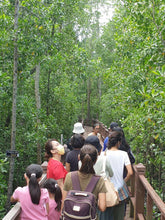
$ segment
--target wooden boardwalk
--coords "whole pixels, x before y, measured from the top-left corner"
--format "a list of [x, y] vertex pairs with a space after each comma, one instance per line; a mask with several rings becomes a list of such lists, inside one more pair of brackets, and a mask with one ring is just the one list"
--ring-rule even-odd
[[126, 216], [125, 216], [124, 220], [133, 220], [135, 218], [131, 218], [130, 215], [130, 204], [131, 203], [127, 204], [126, 212]]

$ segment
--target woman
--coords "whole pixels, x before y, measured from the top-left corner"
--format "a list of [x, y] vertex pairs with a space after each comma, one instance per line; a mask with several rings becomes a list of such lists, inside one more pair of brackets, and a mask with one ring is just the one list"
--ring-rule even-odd
[[[80, 159], [82, 163], [80, 170], [78, 172], [77, 170], [80, 184], [81, 190], [84, 191], [89, 183], [93, 175], [95, 175], [95, 172], [93, 167], [96, 162], [98, 154], [98, 153], [97, 149], [94, 146], [87, 144], [83, 146], [80, 151]], [[105, 185], [104, 180], [101, 176], [95, 187], [93, 193], [96, 197], [97, 205], [98, 203], [98, 208], [102, 211], [104, 211], [106, 207], [106, 189]], [[64, 184], [63, 199], [65, 199], [69, 190], [72, 190], [72, 186], [71, 173], [68, 173], [65, 180]]]
[[73, 171], [79, 170], [78, 169], [78, 155], [80, 154], [80, 150], [84, 144], [85, 139], [84, 138], [81, 134], [74, 134], [71, 139], [71, 145], [73, 149], [73, 150], [69, 152], [68, 153], [66, 157], [66, 169], [68, 172]]
[[[123, 186], [125, 181], [126, 182], [127, 182], [132, 174], [133, 174], [132, 168], [127, 152], [120, 150], [119, 149], [119, 148], [121, 144], [122, 137], [122, 133], [117, 131], [114, 131], [110, 133], [109, 137], [107, 155], [107, 162], [108, 160], [111, 166], [114, 174], [111, 178], [111, 182], [112, 181], [116, 189], [117, 190]], [[124, 219], [125, 209], [125, 203], [124, 201], [120, 203], [112, 208], [113, 210], [113, 216], [114, 220], [122, 220]], [[124, 166], [126, 167], [127, 173], [126, 177], [123, 180], [123, 176]]]
[[57, 180], [58, 185], [63, 189], [63, 185], [67, 172], [63, 165], [60, 161], [61, 161], [61, 155], [64, 155], [64, 147], [58, 142], [54, 139], [51, 139], [47, 141], [45, 145], [46, 154], [45, 157], [46, 157], [48, 161], [47, 172], [47, 178], [52, 178], [56, 180]]
[[[113, 131], [117, 131], [122, 133], [122, 138], [121, 143], [119, 149], [120, 150], [124, 151], [128, 153], [128, 156], [132, 165], [133, 164], [135, 163], [135, 158], [132, 152], [130, 147], [125, 138], [124, 132], [122, 128], [120, 127], [115, 127], [111, 130]], [[127, 171], [125, 167], [124, 168], [124, 172], [123, 174], [124, 178], [126, 177], [127, 173]]]

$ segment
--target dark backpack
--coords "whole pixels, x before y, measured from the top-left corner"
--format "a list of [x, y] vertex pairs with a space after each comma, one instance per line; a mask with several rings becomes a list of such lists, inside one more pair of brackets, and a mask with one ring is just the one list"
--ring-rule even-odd
[[64, 201], [63, 216], [62, 220], [76, 220], [74, 219], [81, 220], [79, 219], [84, 220], [82, 219], [89, 220], [96, 219], [97, 213], [97, 208], [95, 195], [92, 193], [97, 183], [100, 178], [100, 176], [92, 176], [92, 177], [85, 191], [81, 191], [79, 179], [77, 170], [73, 172], [71, 172], [71, 176], [73, 189], [69, 191], [67, 196]]

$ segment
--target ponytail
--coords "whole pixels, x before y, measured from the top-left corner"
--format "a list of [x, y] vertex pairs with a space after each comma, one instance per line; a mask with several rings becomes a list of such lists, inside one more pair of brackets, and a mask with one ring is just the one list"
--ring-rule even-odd
[[31, 176], [29, 180], [29, 190], [31, 198], [33, 204], [37, 204], [38, 205], [40, 200], [41, 192], [39, 184], [37, 180], [36, 176], [32, 175]]
[[38, 181], [39, 181], [39, 178], [41, 178], [43, 173], [42, 167], [40, 165], [36, 164], [32, 164], [28, 166], [26, 170], [26, 175], [29, 179], [29, 191], [32, 203], [38, 205], [40, 201], [41, 191]]
[[43, 186], [44, 188], [48, 188], [46, 189], [50, 192], [48, 193], [54, 194], [54, 199], [57, 205], [55, 209], [56, 210], [59, 212], [61, 210], [62, 200], [62, 193], [61, 189], [57, 183], [57, 181], [51, 178], [50, 178], [46, 180]]
[[61, 210], [62, 200], [62, 193], [61, 189], [58, 184], [55, 184], [55, 200], [57, 204], [57, 208], [56, 206], [55, 210], [60, 211]]
[[97, 159], [98, 152], [96, 148], [93, 146], [89, 144], [84, 145], [81, 149], [80, 154], [80, 159], [82, 163], [82, 165], [80, 169], [80, 172], [87, 174], [95, 174], [95, 172], [93, 166], [95, 163]]

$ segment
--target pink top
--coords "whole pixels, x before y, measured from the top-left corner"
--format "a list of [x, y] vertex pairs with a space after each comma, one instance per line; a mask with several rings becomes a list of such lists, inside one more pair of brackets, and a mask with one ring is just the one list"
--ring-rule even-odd
[[59, 220], [61, 215], [61, 214], [60, 210], [59, 212], [56, 210], [54, 209], [58, 206], [57, 205], [54, 199], [49, 199], [49, 211], [48, 220]]
[[13, 194], [13, 198], [19, 200], [21, 207], [22, 211], [21, 212], [21, 220], [48, 220], [46, 207], [46, 203], [50, 202], [49, 201], [49, 195], [47, 189], [42, 188], [41, 190], [41, 194], [40, 201], [38, 205], [32, 203], [30, 195], [28, 186], [24, 186], [26, 187], [19, 187], [15, 190]]
[[64, 181], [67, 173], [67, 172], [63, 165], [60, 161], [55, 160], [51, 158], [48, 163], [47, 170], [47, 178], [52, 178], [56, 180], [60, 179], [64, 179]]

